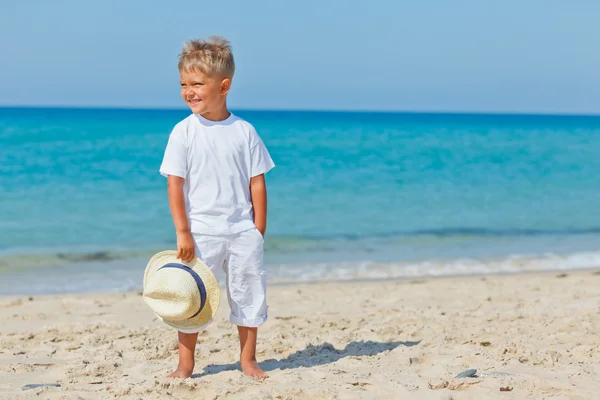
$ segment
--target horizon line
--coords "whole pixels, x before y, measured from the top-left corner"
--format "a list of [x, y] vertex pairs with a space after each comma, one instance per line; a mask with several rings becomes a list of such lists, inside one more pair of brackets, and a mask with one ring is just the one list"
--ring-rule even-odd
[[[373, 109], [338, 109], [334, 108], [328, 109], [280, 108], [243, 108], [231, 107], [230, 110], [237, 111], [261, 112], [304, 113], [352, 113], [375, 114], [400, 114], [433, 115], [470, 115], [493, 116], [546, 116], [569, 117], [590, 117], [595, 118], [600, 117], [600, 113], [553, 112], [547, 111], [504, 111], [482, 110], [477, 111], [459, 110], [431, 110], [421, 109], [413, 110], [407, 109], [401, 110], [383, 109], [379, 110]], [[10, 105], [0, 104], [0, 109], [45, 109], [66, 110], [70, 109], [77, 110], [112, 110], [135, 111], [190, 111], [186, 108], [182, 107], [167, 107], [151, 106], [147, 107], [133, 106], [81, 106], [59, 105]]]

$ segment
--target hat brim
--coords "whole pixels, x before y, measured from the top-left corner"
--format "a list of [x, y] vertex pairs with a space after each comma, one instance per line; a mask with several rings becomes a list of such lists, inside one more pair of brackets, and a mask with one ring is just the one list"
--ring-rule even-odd
[[156, 314], [164, 323], [176, 329], [185, 333], [192, 333], [200, 330], [212, 320], [218, 309], [220, 300], [220, 288], [217, 280], [212, 272], [203, 261], [196, 257], [189, 263], [177, 258], [177, 252], [173, 250], [167, 250], [158, 253], [151, 257], [146, 267], [144, 275], [143, 287], [145, 288], [147, 282], [157, 270], [167, 264], [172, 263], [182, 264], [190, 268], [199, 275], [205, 287], [207, 295], [206, 303], [198, 315], [192, 318], [181, 321], [170, 321], [163, 318]]

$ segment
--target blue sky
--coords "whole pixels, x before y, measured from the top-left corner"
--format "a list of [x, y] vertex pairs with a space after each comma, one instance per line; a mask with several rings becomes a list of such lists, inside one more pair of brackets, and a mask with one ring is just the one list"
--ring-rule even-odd
[[513, 112], [573, 113], [600, 114], [600, 22], [600, 1], [529, 0], [525, 1], [439, 0], [397, 1], [372, 0], [364, 2], [311, 0], [301, 1], [152, 1], [0, 0], [0, 105], [120, 106], [133, 107], [182, 107], [178, 89], [177, 57], [184, 40], [218, 34], [231, 39], [238, 67], [229, 101], [231, 108]]

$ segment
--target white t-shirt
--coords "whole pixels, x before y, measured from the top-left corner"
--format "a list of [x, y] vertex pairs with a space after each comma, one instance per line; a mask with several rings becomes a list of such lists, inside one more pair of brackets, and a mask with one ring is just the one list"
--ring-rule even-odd
[[254, 218], [250, 194], [250, 178], [267, 172], [275, 166], [264, 144], [252, 125], [246, 121], [232, 114], [225, 120], [216, 122], [208, 120], [199, 115], [192, 114], [177, 124], [170, 135], [160, 170], [163, 176], [174, 175], [185, 179], [184, 192], [187, 213], [192, 233], [220, 235], [237, 233], [254, 228]]

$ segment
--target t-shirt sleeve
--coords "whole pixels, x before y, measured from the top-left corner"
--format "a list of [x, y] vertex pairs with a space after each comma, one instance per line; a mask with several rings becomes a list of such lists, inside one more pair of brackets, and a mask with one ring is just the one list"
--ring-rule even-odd
[[164, 176], [174, 175], [185, 179], [187, 175], [187, 149], [185, 143], [185, 138], [184, 138], [181, 130], [176, 127], [172, 132], [169, 138], [160, 169], [160, 173]]
[[250, 151], [251, 157], [250, 176], [253, 177], [266, 173], [276, 166], [275, 165], [267, 149], [262, 140], [252, 128], [251, 150]]

